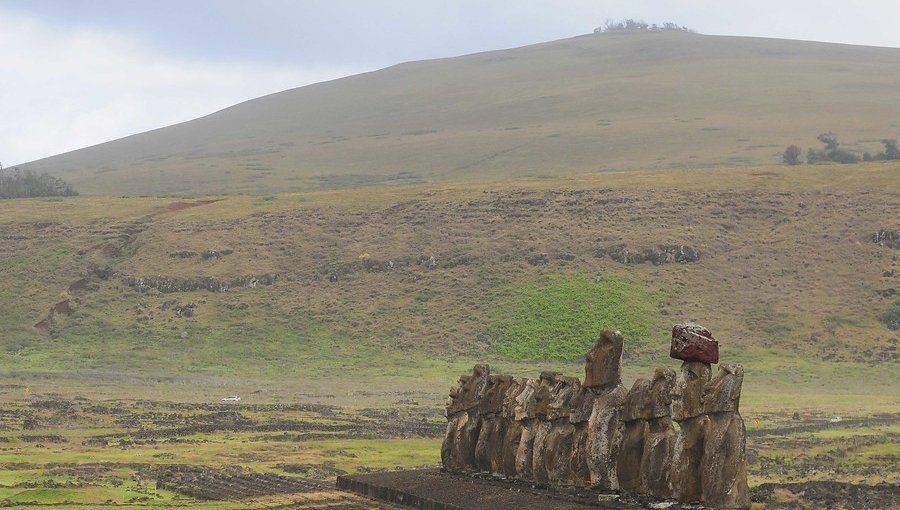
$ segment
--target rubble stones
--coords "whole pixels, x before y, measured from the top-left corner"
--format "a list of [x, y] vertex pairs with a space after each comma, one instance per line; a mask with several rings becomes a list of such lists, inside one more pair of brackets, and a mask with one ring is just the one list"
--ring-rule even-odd
[[672, 332], [670, 357], [686, 361], [699, 361], [709, 363], [719, 363], [718, 343], [706, 328], [694, 323], [687, 322], [674, 326]]

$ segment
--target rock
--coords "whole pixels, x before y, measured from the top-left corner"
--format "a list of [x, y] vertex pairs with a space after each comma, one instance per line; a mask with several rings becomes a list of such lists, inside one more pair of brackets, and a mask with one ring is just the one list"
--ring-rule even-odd
[[670, 357], [686, 361], [699, 361], [709, 363], [718, 363], [719, 356], [718, 349], [718, 343], [707, 329], [695, 323], [688, 322], [673, 326], [672, 334]]
[[585, 379], [582, 386], [595, 389], [608, 388], [613, 388], [621, 384], [621, 367], [624, 342], [622, 335], [619, 331], [604, 330], [591, 350], [587, 353], [585, 361]]

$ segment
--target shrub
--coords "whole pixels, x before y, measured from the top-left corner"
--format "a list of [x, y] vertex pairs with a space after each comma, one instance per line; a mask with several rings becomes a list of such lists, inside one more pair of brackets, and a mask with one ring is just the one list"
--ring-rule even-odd
[[802, 162], [801, 158], [802, 154], [801, 148], [796, 145], [791, 145], [786, 148], [783, 154], [783, 160], [785, 164], [790, 165], [800, 165]]
[[896, 330], [900, 329], [900, 298], [898, 298], [881, 314], [880, 319], [883, 324], [890, 330]]
[[22, 170], [16, 167], [5, 169], [0, 166], [0, 199], [63, 196], [73, 196], [78, 194], [71, 186], [62, 179], [43, 173], [39, 175], [31, 170]]

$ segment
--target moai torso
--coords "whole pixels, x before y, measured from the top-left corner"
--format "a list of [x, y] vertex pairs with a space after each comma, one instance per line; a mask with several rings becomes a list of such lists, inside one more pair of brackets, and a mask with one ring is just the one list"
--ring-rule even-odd
[[698, 502], [702, 500], [702, 471], [701, 464], [703, 455], [705, 434], [709, 420], [703, 413], [703, 389], [710, 380], [710, 363], [698, 361], [684, 361], [681, 368], [681, 376], [676, 384], [673, 405], [673, 419], [681, 425], [676, 438], [672, 472], [672, 482], [675, 495], [679, 502], [686, 503]]
[[573, 483], [580, 487], [586, 487], [591, 485], [591, 474], [588, 461], [589, 457], [588, 448], [588, 425], [593, 409], [593, 402], [596, 394], [589, 388], [581, 386], [573, 401], [569, 420], [573, 428], [573, 448], [570, 463], [570, 470], [572, 474]]
[[750, 509], [749, 489], [747, 481], [747, 465], [745, 453], [746, 434], [743, 420], [739, 413], [739, 403], [744, 370], [739, 364], [721, 364], [718, 372], [706, 386], [704, 396], [703, 407], [708, 423], [704, 439], [704, 451], [702, 463], [702, 488], [704, 504], [711, 507], [726, 509]]
[[642, 483], [641, 474], [641, 464], [644, 453], [645, 440], [647, 427], [647, 403], [651, 381], [644, 379], [637, 379], [627, 394], [622, 407], [621, 418], [623, 423], [622, 440], [617, 459], [617, 477], [619, 485], [619, 489], [632, 494], [644, 494], [646, 491]]
[[536, 428], [536, 415], [535, 411], [537, 404], [536, 396], [540, 381], [533, 379], [527, 379], [523, 389], [516, 399], [515, 418], [521, 428], [521, 435], [516, 453], [515, 468], [516, 477], [525, 480], [530, 480], [532, 476], [533, 451]]
[[671, 476], [676, 434], [672, 421], [672, 395], [676, 382], [676, 374], [672, 369], [657, 368], [649, 388], [646, 403], [647, 427], [641, 469], [642, 484], [647, 494], [657, 498], [671, 498], [673, 490]]
[[591, 485], [604, 490], [616, 490], [618, 486], [616, 466], [621, 439], [621, 424], [619, 416], [626, 392], [621, 383], [621, 366], [624, 343], [621, 333], [606, 330], [602, 332], [600, 337], [586, 356], [584, 386], [590, 389], [594, 394], [592, 413], [588, 423], [587, 441], [588, 465], [591, 475]]
[[558, 485], [572, 485], [571, 457], [573, 449], [574, 427], [570, 422], [571, 409], [576, 397], [580, 392], [580, 380], [572, 377], [558, 376], [547, 415], [551, 428], [544, 440], [544, 466], [549, 482]]
[[549, 482], [544, 460], [545, 456], [545, 440], [551, 429], [552, 425], [548, 417], [551, 402], [561, 387], [557, 384], [557, 378], [562, 374], [546, 371], [541, 373], [538, 387], [535, 394], [535, 423], [532, 458], [532, 480], [539, 483], [545, 483]]
[[447, 408], [448, 428], [442, 448], [442, 463], [445, 469], [452, 471], [475, 470], [475, 450], [481, 426], [480, 405], [487, 388], [490, 369], [488, 365], [475, 365], [472, 375], [461, 377], [457, 388], [451, 390]]
[[503, 439], [506, 428], [504, 419], [501, 414], [505, 395], [513, 380], [511, 376], [497, 375], [491, 375], [488, 379], [484, 397], [481, 402], [480, 411], [482, 422], [475, 451], [475, 459], [478, 470], [482, 472], [494, 472], [494, 465], [499, 470]]
[[516, 477], [516, 456], [521, 438], [522, 434], [522, 426], [520, 422], [515, 419], [515, 411], [517, 403], [517, 399], [526, 387], [526, 379], [522, 378], [514, 378], [504, 397], [502, 409], [502, 415], [506, 429], [504, 436], [501, 457], [501, 466], [499, 472], [508, 477]]

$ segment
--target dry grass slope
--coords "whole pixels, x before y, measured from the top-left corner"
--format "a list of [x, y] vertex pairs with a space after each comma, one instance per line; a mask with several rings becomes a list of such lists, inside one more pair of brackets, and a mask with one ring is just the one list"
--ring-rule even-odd
[[777, 164], [785, 145], [818, 146], [815, 136], [831, 129], [849, 149], [877, 151], [881, 138], [900, 138], [900, 114], [891, 106], [900, 102], [900, 50], [807, 42], [675, 33], [590, 35], [519, 48], [430, 61], [416, 62], [258, 98], [197, 120], [34, 162], [29, 167], [65, 177], [82, 193], [144, 195], [200, 193], [266, 192], [425, 182], [455, 182], [529, 176], [555, 176], [614, 170]]

